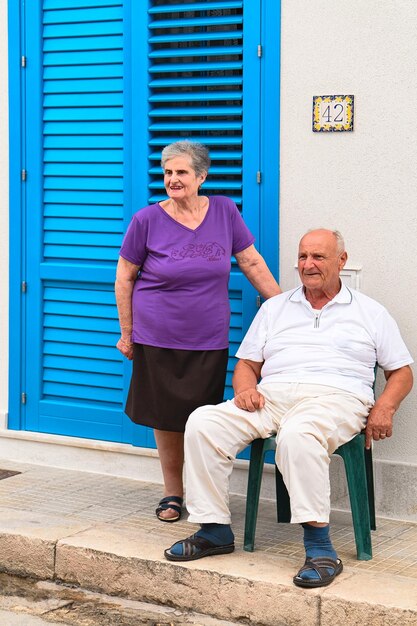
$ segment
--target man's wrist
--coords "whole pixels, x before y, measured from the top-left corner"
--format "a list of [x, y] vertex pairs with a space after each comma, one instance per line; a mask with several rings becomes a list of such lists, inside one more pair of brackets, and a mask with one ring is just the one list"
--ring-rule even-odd
[[398, 408], [398, 405], [380, 396], [375, 403], [373, 407], [373, 409], [378, 409], [390, 412], [394, 415]]
[[240, 394], [245, 392], [246, 391], [255, 390], [256, 392], [256, 386], [248, 386], [246, 387], [238, 389], [240, 390], [234, 389], [234, 394], [235, 396], [240, 395]]

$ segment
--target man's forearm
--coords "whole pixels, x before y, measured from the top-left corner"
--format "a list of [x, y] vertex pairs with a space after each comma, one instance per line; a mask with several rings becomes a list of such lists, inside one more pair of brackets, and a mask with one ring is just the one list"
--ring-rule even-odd
[[240, 360], [236, 365], [234, 372], [233, 377], [232, 383], [235, 396], [241, 393], [246, 390], [255, 388], [258, 382], [259, 376], [249, 364], [242, 360]]
[[240, 360], [236, 365], [233, 377], [234, 398], [234, 402], [237, 407], [244, 410], [252, 412], [263, 408], [265, 404], [265, 398], [256, 388], [260, 375], [262, 363], [246, 360]]
[[389, 373], [387, 377], [387, 381], [384, 389], [374, 405], [383, 405], [390, 408], [393, 412], [397, 411], [402, 401], [408, 394], [411, 390], [413, 385], [413, 375], [410, 366], [405, 366]]

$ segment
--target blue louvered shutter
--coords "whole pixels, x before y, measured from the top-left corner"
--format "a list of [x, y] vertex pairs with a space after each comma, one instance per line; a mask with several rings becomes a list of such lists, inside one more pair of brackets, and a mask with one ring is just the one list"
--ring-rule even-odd
[[[224, 194], [234, 199], [256, 238], [259, 234], [259, 188], [256, 175], [259, 165], [259, 129], [260, 66], [257, 54], [260, 26], [259, 0], [231, 0], [178, 3], [156, 0], [147, 3], [134, 0], [36, 0], [25, 4], [27, 68], [25, 72], [26, 110], [24, 121], [28, 177], [23, 197], [26, 277], [28, 288], [25, 300], [24, 346], [26, 366], [21, 383], [28, 395], [21, 422], [12, 416], [10, 427], [152, 446], [150, 429], [133, 426], [122, 411], [131, 369], [114, 347], [119, 334], [113, 287], [118, 251], [122, 236], [133, 213], [148, 202], [165, 197], [159, 163], [162, 146], [185, 137], [205, 142], [210, 148], [213, 165], [204, 187], [207, 194]], [[234, 263], [230, 281], [231, 309], [230, 354], [234, 353], [256, 310], [256, 294]], [[227, 396], [231, 395], [232, 358], [229, 365]]]

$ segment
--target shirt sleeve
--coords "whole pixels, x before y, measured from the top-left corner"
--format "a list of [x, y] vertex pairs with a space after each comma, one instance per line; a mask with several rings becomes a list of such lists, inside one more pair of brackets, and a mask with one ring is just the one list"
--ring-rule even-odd
[[237, 207], [234, 203], [231, 203], [232, 232], [232, 253], [233, 255], [249, 247], [254, 243], [255, 239], [251, 232], [246, 225]]
[[246, 334], [236, 354], [237, 358], [249, 360], [262, 363], [265, 361], [264, 354], [264, 349], [267, 338], [267, 318], [265, 305], [263, 305], [257, 313]]
[[383, 310], [376, 320], [377, 324], [376, 343], [376, 356], [378, 364], [383, 370], [391, 371], [413, 363], [413, 360], [402, 338], [398, 327], [395, 321], [385, 308]]
[[147, 236], [147, 228], [145, 223], [135, 214], [132, 218], [124, 237], [120, 251], [120, 256], [134, 264], [140, 266], [142, 266], [147, 254], [147, 248], [146, 244]]

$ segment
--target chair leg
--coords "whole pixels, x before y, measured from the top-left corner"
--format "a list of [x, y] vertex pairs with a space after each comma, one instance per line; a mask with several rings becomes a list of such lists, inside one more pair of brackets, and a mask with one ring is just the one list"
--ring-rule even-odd
[[368, 560], [372, 559], [372, 551], [370, 527], [369, 506], [361, 507], [361, 503], [368, 502], [368, 495], [365, 463], [364, 456], [364, 445], [363, 434], [357, 436], [347, 444], [340, 447], [335, 453], [343, 457], [344, 462], [348, 486], [351, 507], [357, 554], [358, 560]]
[[277, 520], [278, 523], [289, 523], [291, 518], [291, 514], [290, 503], [289, 495], [281, 473], [276, 465], [275, 467], [276, 489]]
[[368, 495], [368, 499], [370, 519], [370, 526], [372, 530], [376, 530], [376, 523], [375, 500], [373, 470], [372, 453], [372, 449], [365, 449], [365, 460], [367, 483]]
[[265, 442], [269, 440], [256, 439], [252, 442], [249, 469], [245, 520], [244, 541], [244, 551], [254, 551], [254, 544], [258, 511], [259, 499], [266, 447]]

